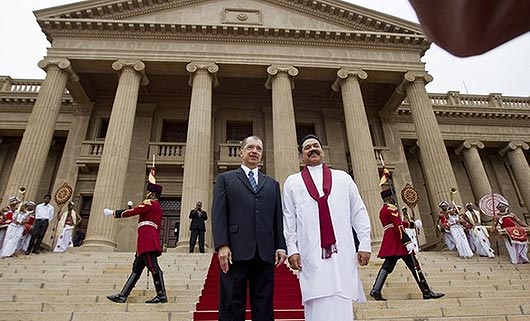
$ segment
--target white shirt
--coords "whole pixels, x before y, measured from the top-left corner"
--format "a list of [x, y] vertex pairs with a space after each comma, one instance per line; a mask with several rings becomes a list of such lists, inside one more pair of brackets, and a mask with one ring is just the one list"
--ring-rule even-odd
[[241, 167], [244, 171], [248, 179], [249, 173], [251, 170], [254, 174], [254, 178], [256, 182], [257, 186], [259, 184], [258, 179], [258, 175], [259, 171], [257, 167], [253, 169], [251, 169], [246, 166], [242, 164], [241, 163]]
[[35, 219], [46, 219], [50, 221], [53, 219], [54, 213], [54, 207], [48, 203], [48, 204], [41, 203], [36, 206], [35, 213]]

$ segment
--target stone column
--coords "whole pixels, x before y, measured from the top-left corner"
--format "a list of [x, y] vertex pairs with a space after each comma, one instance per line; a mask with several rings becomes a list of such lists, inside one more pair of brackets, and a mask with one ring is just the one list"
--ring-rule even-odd
[[274, 166], [275, 179], [279, 181], [281, 189], [283, 190], [283, 184], [288, 176], [292, 174], [300, 171], [299, 158], [297, 148], [296, 128], [292, 92], [294, 88], [294, 82], [292, 77], [298, 76], [298, 69], [292, 66], [286, 66], [272, 65], [267, 68], [268, 78], [266, 82], [265, 87], [272, 90], [272, 107]]
[[480, 200], [482, 196], [492, 192], [491, 185], [484, 167], [478, 150], [485, 147], [483, 143], [477, 140], [466, 140], [460, 147], [455, 150], [455, 154], [463, 156], [466, 168], [469, 174], [470, 179], [473, 192], [476, 200]]
[[[82, 142], [85, 140], [93, 104], [84, 104], [82, 105], [74, 105], [73, 110], [73, 115], [72, 120], [64, 148], [55, 179], [52, 191], [54, 193], [65, 183], [69, 184], [75, 192], [75, 189], [79, 170], [76, 161], [80, 154]], [[49, 246], [51, 245], [51, 237], [53, 234], [52, 228], [49, 228], [45, 237], [43, 243]], [[58, 215], [55, 215], [54, 220], [50, 222], [51, 226], [56, 226]], [[72, 198], [71, 201], [77, 201]], [[57, 212], [60, 209], [56, 208]]]
[[340, 109], [330, 108], [320, 109], [324, 119], [324, 124], [329, 150], [326, 156], [328, 161], [332, 164], [334, 169], [340, 169], [348, 172], [348, 167], [346, 155], [346, 147], [344, 141], [342, 120], [343, 122], [343, 114]]
[[376, 161], [366, 113], [359, 81], [367, 78], [367, 74], [364, 70], [355, 69], [341, 68], [337, 73], [337, 78], [332, 87], [333, 90], [341, 92], [345, 119], [346, 130], [351, 161], [354, 178], [364, 202], [370, 216], [372, 229], [372, 240], [376, 241], [380, 241], [382, 234], [382, 228], [379, 222], [379, 212], [382, 205], [382, 201], [380, 197], [379, 174]]
[[68, 77], [78, 78], [72, 71], [69, 60], [64, 59], [46, 59], [39, 62], [38, 66], [47, 72], [46, 77], [39, 91], [38, 96], [28, 121], [6, 188], [4, 195], [4, 199], [17, 194], [19, 187], [26, 187], [26, 199], [42, 199], [40, 194], [37, 198], [37, 193], [41, 177], [42, 176], [54, 134], [56, 122], [58, 117], [62, 102]]
[[[404, 77], [407, 97], [409, 101], [413, 121], [416, 131], [418, 139], [417, 143], [420, 148], [420, 155], [423, 167], [425, 181], [429, 194], [432, 198], [431, 203], [431, 209], [433, 213], [437, 213], [438, 209], [437, 204], [442, 200], [450, 201], [451, 188], [457, 188], [457, 184], [453, 169], [433, 110], [431, 101], [425, 88], [425, 84], [432, 81], [432, 76], [424, 72], [407, 72]], [[457, 204], [462, 204], [461, 198], [460, 194], [456, 194], [454, 199]]]
[[197, 201], [201, 201], [205, 210], [210, 209], [209, 199], [211, 180], [210, 164], [212, 155], [211, 149], [212, 131], [212, 89], [217, 83], [216, 75], [219, 69], [218, 65], [212, 62], [192, 62], [185, 67], [190, 74], [190, 79], [189, 83], [192, 88], [189, 116], [183, 177], [182, 198], [180, 218], [179, 241], [177, 245], [178, 250], [186, 253], [189, 249], [190, 227], [189, 211], [194, 208]]
[[521, 141], [511, 141], [506, 147], [499, 151], [499, 155], [506, 155], [508, 158], [514, 174], [518, 187], [526, 206], [528, 212], [530, 210], [530, 168], [525, 156], [523, 150], [528, 150], [530, 146], [526, 143]]
[[115, 229], [115, 219], [103, 215], [103, 208], [123, 208], [127, 205], [122, 202], [124, 186], [126, 180], [137, 105], [140, 84], [146, 85], [148, 80], [144, 72], [145, 64], [138, 60], [119, 60], [112, 63], [112, 68], [120, 74], [116, 93], [112, 109], [108, 128], [95, 186], [87, 234], [83, 247], [89, 249], [95, 247], [105, 250], [116, 250]]

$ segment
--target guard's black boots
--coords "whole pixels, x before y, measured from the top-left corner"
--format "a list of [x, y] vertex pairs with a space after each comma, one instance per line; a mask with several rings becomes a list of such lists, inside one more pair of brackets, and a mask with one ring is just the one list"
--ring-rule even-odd
[[125, 284], [122, 290], [118, 294], [112, 295], [107, 296], [107, 299], [117, 303], [125, 303], [129, 295], [140, 277], [140, 275], [136, 273], [132, 272]]
[[428, 299], [437, 299], [442, 297], [446, 294], [442, 293], [439, 293], [431, 291], [430, 289], [425, 292], [423, 292], [423, 299], [427, 300]]
[[437, 299], [442, 297], [446, 294], [442, 293], [433, 292], [430, 288], [422, 272], [418, 272], [419, 280], [418, 279], [416, 280], [419, 287], [423, 295], [423, 299], [427, 300], [430, 299]]
[[157, 273], [152, 273], [154, 283], [156, 292], [157, 294], [153, 299], [145, 301], [145, 303], [165, 303], [168, 301], [167, 299], [165, 286], [163, 277], [163, 273], [160, 269]]
[[387, 271], [383, 269], [380, 269], [377, 276], [376, 280], [371, 291], [370, 292], [370, 296], [376, 300], [377, 301], [386, 301], [386, 299], [382, 296], [381, 291], [384, 284], [388, 275]]

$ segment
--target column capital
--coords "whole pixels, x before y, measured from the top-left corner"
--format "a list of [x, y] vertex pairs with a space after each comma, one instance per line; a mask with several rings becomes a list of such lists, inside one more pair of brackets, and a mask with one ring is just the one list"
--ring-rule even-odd
[[119, 59], [121, 60], [117, 60], [112, 64], [112, 68], [119, 73], [121, 73], [125, 68], [129, 68], [137, 72], [141, 75], [142, 79], [141, 80], [141, 86], [147, 86], [150, 82], [145, 72], [145, 64], [140, 60], [123, 60]]
[[505, 147], [499, 150], [499, 155], [503, 156], [508, 152], [518, 150], [516, 149], [528, 150], [530, 147], [526, 142], [520, 141], [510, 141]]
[[485, 147], [484, 143], [478, 140], [471, 139], [463, 142], [461, 146], [460, 146], [455, 150], [455, 154], [460, 155], [465, 150], [472, 149], [470, 148], [482, 149]]
[[48, 68], [51, 66], [55, 66], [60, 70], [68, 74], [70, 80], [71, 80], [75, 82], [79, 81], [79, 78], [72, 68], [69, 60], [65, 58], [46, 58], [38, 62], [38, 67], [48, 72]]
[[359, 80], [364, 80], [368, 78], [368, 74], [363, 70], [361, 69], [342, 67], [344, 68], [340, 68], [337, 72], [337, 77], [333, 84], [331, 85], [332, 90], [337, 92], [340, 91], [340, 85], [341, 81], [353, 76]]
[[212, 75], [213, 79], [213, 86], [216, 87], [220, 84], [219, 83], [217, 76], [217, 72], [219, 71], [219, 66], [213, 62], [203, 61], [204, 62], [198, 61], [192, 61], [186, 65], [186, 70], [191, 74], [189, 79], [188, 82], [189, 86], [193, 87], [193, 79], [196, 74], [197, 71], [201, 71], [203, 70], [207, 72]]
[[429, 74], [426, 72], [412, 72], [410, 71], [404, 74], [404, 82], [406, 83], [421, 82], [425, 84], [429, 83], [429, 82], [433, 81], [433, 77]]
[[288, 75], [291, 83], [291, 89], [294, 89], [294, 82], [293, 77], [297, 76], [299, 72], [297, 68], [293, 66], [287, 65], [272, 65], [268, 67], [267, 66], [266, 72], [267, 70], [268, 77], [265, 84], [265, 87], [270, 90], [272, 87], [272, 78], [280, 74], [284, 74], [284, 73]]

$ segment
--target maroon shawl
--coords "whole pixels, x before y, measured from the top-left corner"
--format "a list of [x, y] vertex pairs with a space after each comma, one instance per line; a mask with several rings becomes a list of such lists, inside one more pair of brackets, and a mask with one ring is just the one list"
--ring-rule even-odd
[[330, 214], [330, 212], [327, 200], [331, 191], [332, 179], [332, 174], [330, 169], [324, 164], [322, 164], [323, 178], [323, 189], [324, 195], [320, 198], [318, 191], [307, 167], [304, 167], [301, 173], [304, 183], [311, 197], [317, 201], [319, 214], [320, 234], [322, 253], [322, 258], [325, 259], [330, 258], [333, 253], [337, 253], [336, 240]]

